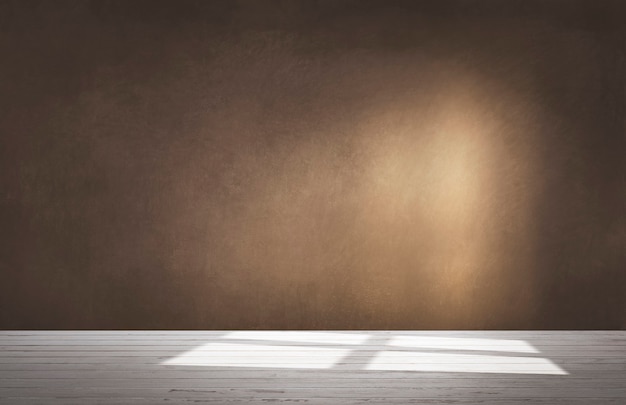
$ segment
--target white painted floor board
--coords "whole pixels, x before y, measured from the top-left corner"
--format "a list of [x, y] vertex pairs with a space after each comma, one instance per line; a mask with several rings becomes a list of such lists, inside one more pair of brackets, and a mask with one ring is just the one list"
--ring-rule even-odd
[[0, 404], [186, 404], [191, 403], [228, 404], [301, 403], [309, 405], [396, 404], [566, 404], [585, 405], [626, 404], [626, 331], [301, 331], [0, 331]]

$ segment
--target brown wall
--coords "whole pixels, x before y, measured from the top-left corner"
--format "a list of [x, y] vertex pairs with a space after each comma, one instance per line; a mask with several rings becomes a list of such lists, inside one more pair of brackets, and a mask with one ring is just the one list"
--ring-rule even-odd
[[626, 134], [625, 130], [626, 2], [620, 1], [154, 1], [0, 1], [0, 272], [0, 328], [319, 328], [324, 329], [367, 328], [626, 328]]

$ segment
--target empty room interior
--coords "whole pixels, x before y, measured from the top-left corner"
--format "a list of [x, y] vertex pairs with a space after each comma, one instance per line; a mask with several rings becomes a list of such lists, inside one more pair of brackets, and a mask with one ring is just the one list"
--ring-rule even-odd
[[0, 405], [182, 404], [429, 405], [626, 405], [626, 0], [0, 0]]

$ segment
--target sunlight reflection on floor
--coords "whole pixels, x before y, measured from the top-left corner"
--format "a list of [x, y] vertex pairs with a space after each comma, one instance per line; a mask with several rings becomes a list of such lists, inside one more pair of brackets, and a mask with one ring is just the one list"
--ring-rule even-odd
[[[165, 361], [160, 364], [182, 366], [311, 369], [332, 369], [340, 367], [344, 370], [446, 372], [568, 375], [566, 371], [546, 358], [525, 356], [511, 356], [510, 353], [540, 353], [532, 345], [522, 340], [407, 335], [400, 332], [387, 335], [382, 339], [372, 342], [372, 334], [364, 333], [293, 331], [235, 331]], [[467, 351], [482, 351], [486, 353], [467, 354]]]

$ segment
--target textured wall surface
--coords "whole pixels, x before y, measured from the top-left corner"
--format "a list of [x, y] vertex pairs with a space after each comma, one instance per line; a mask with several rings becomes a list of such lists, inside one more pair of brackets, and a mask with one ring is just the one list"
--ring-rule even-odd
[[626, 1], [290, 1], [62, 1], [0, 0], [0, 328], [319, 328], [323, 329], [516, 328], [626, 328]]

